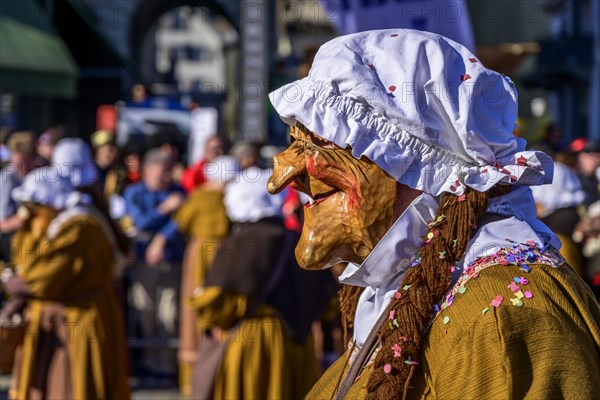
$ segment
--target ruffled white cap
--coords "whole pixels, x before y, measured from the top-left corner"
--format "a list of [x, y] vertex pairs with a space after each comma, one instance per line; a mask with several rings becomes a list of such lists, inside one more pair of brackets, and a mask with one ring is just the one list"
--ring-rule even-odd
[[431, 33], [405, 29], [362, 32], [336, 38], [322, 46], [317, 53], [308, 77], [287, 85], [269, 94], [271, 101], [284, 121], [290, 125], [300, 122], [310, 130], [344, 148], [349, 145], [355, 157], [366, 156], [401, 183], [433, 195], [445, 192], [462, 194], [465, 185], [480, 191], [486, 191], [499, 182], [520, 185], [537, 185], [552, 182], [552, 159], [542, 152], [525, 151], [525, 141], [513, 135], [517, 113], [517, 93], [513, 83], [503, 75], [485, 68], [467, 48], [445, 37]]
[[48, 166], [33, 170], [25, 176], [23, 183], [12, 191], [12, 198], [18, 202], [31, 202], [53, 208], [57, 210], [62, 210], [74, 207], [83, 204], [91, 204], [91, 197], [76, 190], [67, 179], [61, 176], [57, 173], [57, 169], [52, 166]]
[[98, 180], [99, 174], [97, 168], [93, 159], [90, 147], [83, 140], [76, 138], [65, 138], [58, 142], [53, 151], [51, 163], [54, 168], [56, 168], [61, 176], [69, 180], [74, 187], [84, 187], [92, 185]]

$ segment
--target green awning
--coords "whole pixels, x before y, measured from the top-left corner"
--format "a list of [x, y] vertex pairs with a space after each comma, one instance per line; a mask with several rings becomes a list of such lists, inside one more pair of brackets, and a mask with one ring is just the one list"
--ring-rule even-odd
[[[41, 8], [31, 0], [21, 0], [17, 2], [3, 1], [0, 18], [0, 90], [39, 97], [50, 97], [73, 98], [77, 95], [78, 68], [62, 39], [55, 33], [51, 23]], [[33, 12], [22, 12], [28, 10]]]

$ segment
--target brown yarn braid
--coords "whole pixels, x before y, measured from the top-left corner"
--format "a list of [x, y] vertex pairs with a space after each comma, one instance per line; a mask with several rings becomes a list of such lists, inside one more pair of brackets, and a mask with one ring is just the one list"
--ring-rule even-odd
[[[446, 292], [450, 283], [451, 275], [450, 268], [463, 256], [477, 221], [485, 212], [488, 202], [488, 193], [466, 189], [464, 198], [449, 194], [444, 195], [437, 211], [436, 220], [430, 223], [429, 233], [433, 235], [430, 239], [426, 236], [420, 254], [420, 262], [408, 270], [399, 289], [400, 297], [393, 298], [386, 311], [392, 318], [379, 329], [381, 348], [374, 361], [374, 369], [367, 384], [368, 399], [398, 399], [400, 391], [404, 400], [409, 390], [410, 380], [417, 365], [410, 362], [418, 362], [422, 335], [432, 316], [434, 303], [438, 302]], [[401, 355], [397, 357], [392, 349], [397, 344], [401, 349]], [[389, 373], [384, 372], [384, 367], [389, 364]]]
[[363, 287], [343, 285], [339, 291], [338, 296], [340, 304], [340, 313], [343, 336], [344, 346], [348, 346], [348, 339], [352, 333], [354, 324], [354, 320], [359, 298], [364, 289]]

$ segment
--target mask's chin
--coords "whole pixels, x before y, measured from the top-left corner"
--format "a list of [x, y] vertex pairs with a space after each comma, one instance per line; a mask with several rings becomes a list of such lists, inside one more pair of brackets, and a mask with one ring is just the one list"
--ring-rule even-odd
[[341, 262], [361, 262], [354, 248], [358, 237], [356, 227], [362, 225], [353, 211], [348, 209], [347, 202], [347, 195], [339, 190], [323, 201], [305, 207], [304, 224], [301, 236], [295, 251], [296, 260], [302, 268], [312, 270], [326, 269]]

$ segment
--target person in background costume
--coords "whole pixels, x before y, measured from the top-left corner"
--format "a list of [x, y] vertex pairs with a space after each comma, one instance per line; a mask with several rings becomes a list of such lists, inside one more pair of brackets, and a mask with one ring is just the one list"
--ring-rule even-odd
[[189, 303], [193, 296], [194, 289], [204, 286], [204, 280], [217, 248], [220, 242], [229, 232], [230, 222], [227, 216], [224, 203], [224, 191], [226, 183], [236, 177], [239, 170], [236, 160], [229, 156], [221, 156], [205, 164], [203, 174], [207, 181], [195, 188], [175, 214], [174, 219], [180, 232], [189, 238], [184, 252], [180, 300], [180, 329], [179, 333], [180, 343], [178, 352], [179, 368], [179, 381], [182, 394], [190, 396], [192, 388], [192, 369], [197, 359], [198, 338], [196, 310]]
[[[312, 322], [322, 313], [329, 299], [327, 289], [330, 276], [327, 272], [313, 275], [299, 269], [293, 258], [293, 249], [298, 236], [285, 228], [281, 214], [282, 196], [270, 196], [266, 189], [270, 171], [251, 167], [228, 183], [225, 192], [225, 204], [227, 213], [233, 224], [230, 234], [221, 242], [202, 287], [196, 289], [192, 304], [198, 311], [199, 332], [209, 331], [222, 341], [235, 334], [228, 344], [212, 390], [212, 399], [295, 399], [304, 397], [316, 379], [316, 363], [314, 345], [310, 331]], [[235, 333], [228, 332], [243, 318], [241, 325]], [[199, 355], [196, 372], [200, 371], [203, 360]], [[198, 397], [195, 387], [192, 398]]]
[[301, 267], [320, 270], [342, 262], [349, 263], [338, 280], [345, 285], [340, 298], [344, 320], [352, 335], [345, 353], [323, 376], [308, 395], [307, 399], [508, 398], [597, 398], [600, 388], [600, 310], [589, 288], [559, 255], [560, 240], [538, 219], [529, 186], [552, 182], [553, 161], [543, 152], [526, 151], [525, 141], [513, 136], [517, 114], [517, 93], [511, 79], [488, 69], [465, 47], [440, 35], [412, 30], [395, 29], [358, 33], [337, 38], [320, 47], [308, 76], [270, 93], [271, 102], [284, 121], [290, 125], [291, 146], [276, 157], [268, 191], [276, 193], [289, 185], [310, 195], [313, 200], [305, 208], [304, 228], [295, 253]]
[[[92, 206], [90, 196], [76, 191], [68, 180], [61, 178], [53, 167], [43, 167], [29, 173], [21, 186], [14, 190], [13, 197], [24, 206], [19, 213], [24, 222], [13, 238], [13, 269], [3, 270], [2, 281], [14, 300], [23, 299], [26, 332], [22, 346], [18, 349], [12, 376], [11, 399], [129, 399], [128, 369], [122, 316], [113, 285], [114, 261], [105, 221], [101, 213]], [[12, 313], [20, 311], [13, 307]]]

